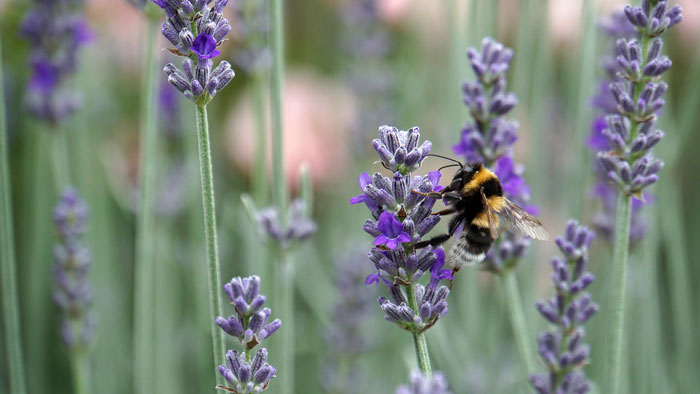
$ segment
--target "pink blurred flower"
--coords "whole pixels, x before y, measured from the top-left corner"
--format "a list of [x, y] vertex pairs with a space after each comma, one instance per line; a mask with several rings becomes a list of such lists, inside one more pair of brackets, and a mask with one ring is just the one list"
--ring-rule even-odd
[[[348, 159], [348, 134], [355, 116], [355, 106], [351, 95], [340, 83], [325, 79], [308, 71], [287, 73], [283, 93], [284, 153], [286, 178], [292, 188], [298, 184], [299, 168], [304, 162], [309, 165], [312, 178], [315, 182], [329, 183], [336, 179], [343, 179], [342, 173], [346, 170]], [[256, 129], [252, 104], [248, 98], [244, 98], [233, 110], [228, 121], [226, 141], [228, 156], [235, 165], [249, 172], [255, 160], [255, 137]], [[268, 173], [270, 168], [269, 153], [269, 116], [266, 115], [268, 139]]]

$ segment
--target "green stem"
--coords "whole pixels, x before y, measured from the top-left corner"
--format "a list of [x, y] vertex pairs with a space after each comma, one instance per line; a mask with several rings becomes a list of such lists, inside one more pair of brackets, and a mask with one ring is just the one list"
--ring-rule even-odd
[[[204, 230], [208, 268], [209, 297], [212, 335], [215, 365], [225, 364], [225, 351], [223, 333], [214, 323], [215, 318], [222, 315], [219, 294], [221, 289], [216, 224], [216, 216], [211, 154], [208, 121], [206, 105], [197, 105], [196, 110], [196, 122], [199, 140], [200, 169], [204, 220]], [[216, 373], [219, 383], [224, 383], [222, 378]]]
[[70, 163], [67, 142], [67, 134], [55, 126], [49, 132], [53, 138], [52, 149], [54, 179], [57, 193], [60, 194], [65, 187], [71, 186]]
[[[425, 332], [412, 332], [418, 365], [422, 373], [426, 376], [431, 376], [432, 372], [430, 358], [426, 341]], [[410, 283], [406, 288], [409, 306], [413, 311], [418, 311], [417, 301], [415, 291], [415, 283]]]
[[280, 353], [281, 364], [280, 367], [280, 381], [277, 386], [282, 394], [290, 394], [295, 392], [294, 383], [295, 374], [294, 361], [295, 352], [294, 329], [294, 313], [293, 309], [294, 301], [294, 270], [293, 259], [285, 250], [278, 250], [278, 265], [275, 271], [275, 301], [274, 306], [280, 308], [280, 313], [279, 317], [283, 324], [280, 334], [279, 346], [275, 347], [275, 351]]
[[83, 350], [76, 350], [71, 352], [70, 358], [73, 381], [74, 394], [90, 394], [90, 369], [89, 360], [87, 356], [87, 352]]
[[26, 390], [20, 325], [15, 267], [15, 258], [13, 224], [10, 184], [9, 155], [7, 135], [7, 128], [5, 107], [1, 48], [0, 44], [0, 256], [1, 284], [4, 327], [10, 387], [10, 392], [18, 394], [25, 394]]
[[253, 193], [255, 200], [259, 206], [263, 206], [267, 205], [268, 196], [267, 169], [267, 129], [265, 119], [265, 108], [264, 85], [262, 76], [259, 73], [254, 76], [253, 87], [253, 106], [256, 132], [256, 152], [255, 165], [251, 173]]
[[624, 327], [624, 315], [626, 286], [627, 264], [629, 249], [629, 237], [631, 214], [631, 196], [621, 192], [619, 196], [616, 216], [615, 239], [613, 258], [613, 280], [612, 297], [610, 303], [610, 322], [608, 336], [608, 363], [605, 393], [615, 394], [619, 392], [621, 368], [622, 342]]
[[500, 275], [506, 297], [506, 302], [511, 318], [511, 322], [516, 344], [520, 357], [524, 373], [527, 376], [535, 371], [534, 359], [534, 347], [531, 342], [527, 323], [523, 311], [520, 293], [518, 287], [517, 278], [512, 270], [509, 270]]
[[139, 214], [137, 218], [136, 243], [134, 313], [134, 393], [153, 393], [154, 387], [151, 372], [155, 368], [154, 347], [154, 320], [155, 302], [154, 295], [155, 235], [155, 196], [154, 189], [156, 181], [157, 151], [157, 139], [155, 97], [156, 97], [158, 69], [156, 44], [159, 25], [155, 19], [149, 19], [147, 32], [146, 59], [145, 69], [142, 86], [141, 117], [140, 121], [141, 141], [141, 168], [140, 187], [141, 193]]
[[273, 172], [272, 170], [273, 188], [273, 200], [278, 209], [282, 217], [286, 209], [286, 182], [284, 168], [283, 139], [283, 123], [282, 92], [284, 63], [283, 36], [284, 31], [283, 18], [283, 0], [272, 0], [269, 9], [269, 15], [271, 30], [271, 45], [273, 54], [271, 78], [271, 104], [272, 126], [273, 133], [272, 144]]

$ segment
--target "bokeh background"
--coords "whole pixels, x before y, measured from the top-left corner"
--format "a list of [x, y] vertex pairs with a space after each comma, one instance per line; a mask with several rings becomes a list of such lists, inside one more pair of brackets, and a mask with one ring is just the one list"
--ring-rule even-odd
[[[614, 0], [376, 0], [295, 0], [286, 3], [286, 67], [284, 92], [285, 166], [292, 195], [297, 194], [300, 165], [309, 164], [314, 188], [313, 216], [320, 231], [296, 252], [296, 393], [336, 392], [387, 393], [406, 381], [415, 361], [410, 335], [384, 321], [375, 299], [383, 289], [361, 283], [372, 268], [366, 256], [371, 239], [361, 230], [367, 211], [347, 201], [359, 192], [356, 181], [359, 173], [381, 171], [370, 143], [379, 125], [390, 124], [403, 129], [418, 125], [424, 139], [433, 140], [433, 152], [450, 156], [469, 114], [461, 101], [460, 82], [473, 78], [464, 54], [467, 46], [479, 46], [483, 36], [492, 36], [516, 50], [508, 82], [520, 101], [512, 116], [521, 123], [515, 157], [528, 166], [525, 177], [532, 188], [532, 202], [540, 207], [542, 220], [554, 235], [562, 232], [568, 217], [591, 225], [600, 206], [590, 191], [593, 184], [592, 155], [585, 144], [595, 113], [589, 102], [602, 75], [601, 57], [612, 45], [599, 28], [599, 21], [626, 2]], [[83, 95], [83, 108], [62, 127], [69, 133], [72, 169], [91, 212], [88, 240], [95, 256], [92, 270], [98, 326], [92, 351], [93, 389], [103, 394], [130, 393], [132, 384], [133, 261], [139, 169], [139, 104], [147, 20], [124, 0], [88, 0], [85, 11], [96, 37], [81, 54], [79, 72], [70, 84]], [[656, 151], [667, 164], [653, 189], [653, 202], [642, 210], [648, 231], [631, 253], [623, 383], [625, 393], [692, 393], [700, 387], [699, 300], [700, 251], [693, 248], [700, 237], [699, 162], [695, 157], [700, 99], [700, 2], [680, 0], [686, 19], [666, 36], [664, 49], [673, 62], [667, 104], [660, 121], [667, 136]], [[150, 372], [160, 393], [202, 393], [214, 387], [193, 106], [166, 84], [164, 75], [159, 95], [159, 140], [156, 284], [156, 367]], [[4, 0], [0, 4], [0, 18], [8, 115], [21, 320], [29, 393], [70, 393], [71, 381], [65, 350], [59, 339], [57, 309], [51, 299], [51, 247], [56, 237], [50, 214], [58, 196], [51, 179], [50, 132], [24, 108], [29, 45], [18, 36], [18, 27], [32, 2]], [[231, 61], [238, 75], [210, 106], [223, 281], [235, 275], [262, 275], [262, 291], [269, 293], [272, 285], [265, 248], [241, 202], [241, 194], [252, 194], [257, 207], [268, 206], [270, 199], [264, 192], [266, 169], [255, 164], [255, 137], [267, 105], [266, 31], [239, 32], [232, 6], [227, 8], [235, 36], [221, 47], [222, 57]], [[450, 311], [427, 335], [435, 370], [443, 370], [455, 393], [530, 393], [521, 373], [501, 287], [491, 274], [470, 270], [459, 275], [449, 299]], [[586, 373], [599, 384], [603, 377], [611, 253], [611, 244], [601, 235], [592, 246], [591, 267], [598, 279], [590, 290], [602, 309], [586, 327], [593, 354]], [[549, 259], [557, 252], [553, 242], [536, 243], [516, 271], [532, 338], [547, 325], [534, 309], [534, 300], [551, 296]], [[365, 306], [357, 316], [359, 343], [337, 341], [337, 309], [353, 301]], [[7, 360], [0, 356], [0, 392], [7, 392]], [[361, 11], [359, 3], [373, 3], [372, 11]], [[442, 164], [428, 159], [426, 172]], [[160, 61], [174, 61], [163, 49]]]

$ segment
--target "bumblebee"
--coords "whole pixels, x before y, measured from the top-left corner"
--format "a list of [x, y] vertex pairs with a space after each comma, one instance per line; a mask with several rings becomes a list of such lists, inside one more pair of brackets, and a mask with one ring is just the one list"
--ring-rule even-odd
[[502, 187], [497, 175], [480, 163], [472, 163], [465, 165], [453, 159], [445, 158], [456, 162], [460, 168], [455, 175], [449, 185], [439, 192], [422, 193], [415, 190], [411, 192], [442, 200], [448, 208], [431, 214], [436, 215], [454, 215], [449, 222], [447, 234], [438, 235], [416, 244], [416, 248], [440, 245], [453, 236], [461, 225], [465, 226], [448, 254], [447, 265], [456, 271], [463, 267], [474, 266], [483, 261], [494, 240], [498, 238], [499, 219], [502, 218], [520, 233], [537, 240], [548, 240], [549, 234], [540, 221], [522, 208], [504, 197]]

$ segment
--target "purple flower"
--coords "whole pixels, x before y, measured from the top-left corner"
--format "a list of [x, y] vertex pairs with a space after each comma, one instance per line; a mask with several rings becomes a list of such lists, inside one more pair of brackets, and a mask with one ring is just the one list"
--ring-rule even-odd
[[430, 282], [428, 287], [435, 289], [438, 287], [440, 281], [445, 279], [449, 280], [453, 280], [452, 270], [450, 269], [443, 268], [445, 263], [445, 253], [442, 248], [438, 248], [433, 251], [436, 256], [436, 260], [432, 265], [430, 269]]
[[213, 58], [220, 55], [220, 51], [216, 50], [217, 46], [216, 42], [212, 36], [208, 34], [204, 33], [200, 33], [195, 39], [191, 47], [190, 48], [198, 57], [201, 60]]
[[549, 373], [531, 375], [530, 380], [532, 386], [539, 394], [554, 394], [564, 392], [587, 393], [592, 385], [585, 377], [583, 368], [589, 359], [590, 347], [583, 342], [585, 332], [582, 326], [598, 311], [598, 305], [593, 302], [591, 296], [585, 290], [594, 280], [594, 275], [586, 271], [588, 263], [588, 250], [595, 236], [594, 232], [570, 219], [567, 225], [564, 237], [556, 237], [556, 243], [564, 258], [556, 257], [552, 260], [553, 273], [551, 277], [555, 295], [548, 300], [536, 302], [536, 308], [547, 321], [554, 325], [554, 329], [543, 332], [538, 338], [538, 351]]
[[35, 5], [27, 14], [20, 28], [20, 33], [31, 45], [31, 53], [32, 75], [28, 83], [27, 107], [36, 117], [54, 126], [58, 124], [73, 113], [79, 107], [80, 101], [77, 93], [63, 88], [64, 82], [74, 74], [77, 68], [79, 49], [91, 40], [93, 35], [84, 18], [79, 12], [79, 7], [65, 2], [36, 1]]
[[378, 227], [381, 232], [381, 234], [376, 237], [374, 241], [375, 246], [385, 245], [388, 249], [393, 250], [399, 247], [403, 243], [411, 242], [411, 236], [404, 231], [403, 230], [403, 224], [395, 218], [394, 214], [390, 212], [383, 212], [380, 216], [378, 223]]

